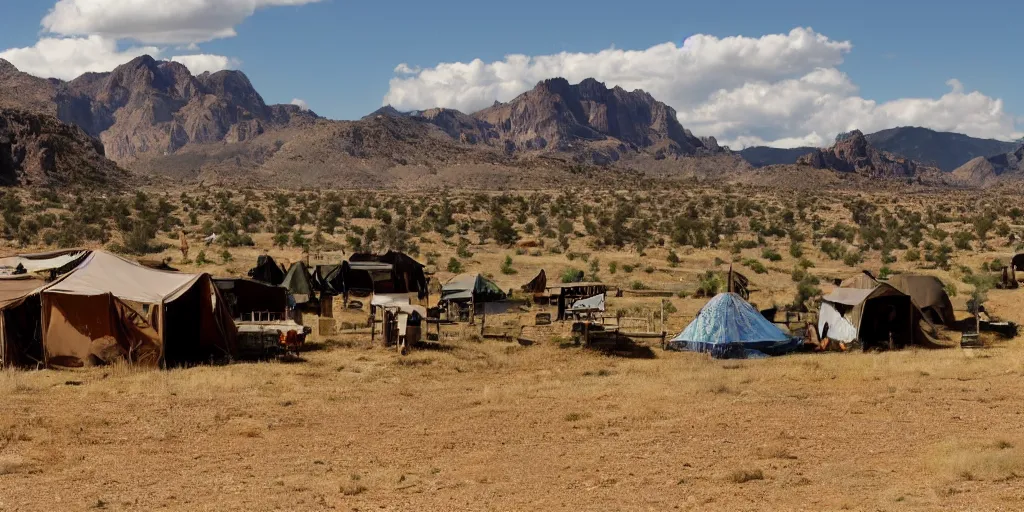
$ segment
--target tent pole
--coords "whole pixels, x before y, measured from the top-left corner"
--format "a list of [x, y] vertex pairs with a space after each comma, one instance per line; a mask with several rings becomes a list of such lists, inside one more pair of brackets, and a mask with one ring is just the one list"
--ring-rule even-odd
[[[166, 304], [162, 298], [159, 304], [159, 317], [158, 322], [159, 326], [161, 343], [160, 356], [160, 363], [165, 369], [167, 365], [165, 356], [166, 336], [165, 330]], [[112, 295], [111, 298], [113, 300]]]

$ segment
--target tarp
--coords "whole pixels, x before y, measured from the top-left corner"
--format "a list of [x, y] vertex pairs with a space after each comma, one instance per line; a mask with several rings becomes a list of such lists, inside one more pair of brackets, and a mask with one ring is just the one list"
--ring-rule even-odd
[[601, 294], [592, 297], [576, 301], [567, 311], [577, 313], [582, 312], [605, 312], [605, 302], [606, 298], [605, 294]]
[[342, 265], [316, 265], [311, 278], [312, 283], [321, 294], [333, 295], [337, 295], [341, 293], [341, 288], [335, 288], [332, 283], [332, 280], [337, 278]]
[[289, 291], [293, 296], [297, 304], [304, 304], [315, 298], [314, 293], [314, 289], [308, 268], [303, 262], [300, 261], [293, 264], [285, 276], [281, 285]]
[[248, 271], [248, 276], [254, 280], [274, 285], [280, 285], [284, 279], [284, 272], [272, 257], [268, 255], [261, 255], [258, 258], [256, 267]]
[[441, 302], [451, 301], [460, 302], [472, 300], [478, 303], [500, 301], [507, 298], [505, 292], [495, 283], [489, 279], [479, 274], [462, 274], [454, 277], [442, 286]]
[[765, 318], [752, 306], [735, 293], [722, 293], [711, 299], [700, 311], [697, 316], [679, 335], [669, 342], [668, 349], [702, 352], [710, 352], [713, 357], [725, 358], [758, 356], [759, 354], [776, 355], [785, 354], [798, 348], [800, 341], [790, 336]]
[[934, 276], [905, 274], [899, 274], [889, 278], [885, 283], [910, 296], [915, 305], [920, 308], [932, 323], [952, 328], [956, 326], [956, 319], [954, 310], [950, 299], [941, 280]]
[[96, 251], [89, 255], [76, 270], [48, 287], [42, 293], [42, 340], [47, 364], [74, 367], [101, 364], [120, 358], [141, 365], [178, 364], [207, 361], [213, 358], [234, 355], [236, 330], [227, 306], [208, 274], [185, 274], [153, 270], [102, 251]]
[[71, 269], [83, 258], [89, 254], [89, 250], [73, 249], [44, 253], [19, 255], [0, 258], [0, 274], [11, 274], [20, 266], [27, 273], [53, 272], [59, 275]]
[[528, 283], [522, 286], [522, 291], [534, 294], [543, 294], [547, 288], [547, 280], [545, 271], [542, 269], [537, 276]]

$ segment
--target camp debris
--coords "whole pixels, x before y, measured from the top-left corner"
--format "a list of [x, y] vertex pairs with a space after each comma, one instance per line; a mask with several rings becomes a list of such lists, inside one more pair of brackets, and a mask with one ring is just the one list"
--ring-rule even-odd
[[670, 350], [708, 352], [712, 357], [723, 359], [756, 358], [785, 354], [798, 349], [802, 341], [785, 333], [765, 318], [752, 306], [736, 293], [722, 293], [711, 299], [700, 311], [694, 320], [676, 337], [668, 342], [666, 348]]
[[542, 269], [537, 276], [533, 278], [530, 282], [522, 286], [521, 289], [523, 292], [535, 295], [543, 295], [547, 288], [547, 279], [545, 271]]
[[578, 300], [572, 304], [572, 306], [566, 311], [577, 314], [584, 313], [605, 312], [605, 302], [606, 298], [605, 294], [600, 294], [584, 299]]

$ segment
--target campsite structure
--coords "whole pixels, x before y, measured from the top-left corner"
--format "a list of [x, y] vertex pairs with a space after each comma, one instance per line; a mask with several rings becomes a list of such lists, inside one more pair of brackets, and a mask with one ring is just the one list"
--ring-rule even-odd
[[899, 349], [911, 344], [926, 347], [940, 348], [944, 346], [939, 340], [939, 333], [914, 302], [911, 297], [892, 286], [878, 281], [868, 274], [861, 274], [843, 282], [840, 287], [822, 298], [818, 321], [818, 334], [823, 343], [835, 341], [845, 344], [859, 342], [865, 351], [872, 348]]
[[728, 292], [717, 295], [707, 302], [694, 319], [680, 334], [668, 342], [666, 349], [709, 353], [713, 358], [753, 358], [785, 354], [798, 349], [802, 341], [787, 334], [764, 317], [738, 294]]

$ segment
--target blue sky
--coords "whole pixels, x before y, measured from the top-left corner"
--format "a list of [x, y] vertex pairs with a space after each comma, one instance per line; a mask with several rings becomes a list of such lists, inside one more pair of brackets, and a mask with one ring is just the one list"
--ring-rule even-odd
[[[1016, 116], [1024, 112], [1024, 91], [1021, 86], [1019, 22], [1024, 18], [1024, 2], [994, 1], [920, 3], [895, 1], [826, 2], [805, 0], [690, 2], [593, 0], [584, 4], [529, 0], [504, 3], [469, 1], [428, 2], [403, 0], [388, 2], [348, 2], [325, 0], [298, 6], [287, 5], [262, 8], [233, 26], [238, 35], [199, 43], [193, 50], [239, 60], [242, 68], [269, 103], [283, 103], [299, 97], [319, 114], [336, 119], [355, 119], [382, 105], [396, 66], [404, 62], [414, 68], [430, 68], [442, 62], [499, 61], [511, 53], [534, 56], [568, 52], [594, 53], [611, 47], [639, 51], [664, 42], [680, 44], [692, 34], [756, 38], [771, 34], [785, 34], [798, 27], [808, 27], [832, 41], [849, 41], [853, 46], [834, 67], [855, 84], [857, 97], [882, 103], [907, 98], [939, 98], [951, 90], [946, 81], [956, 77], [968, 93], [975, 90], [989, 98], [1002, 100], [1002, 112], [1011, 119], [1011, 128], [977, 128], [978, 136], [1016, 136]], [[30, 47], [46, 35], [39, 24], [56, 0], [36, 2], [5, 0], [0, 25], [0, 49]], [[118, 48], [154, 43], [119, 39]], [[726, 130], [711, 123], [695, 122], [710, 129]], [[778, 131], [778, 140], [797, 135]], [[99, 2], [104, 0], [62, 0], [66, 2]], [[673, 105], [682, 113], [686, 106]]]

